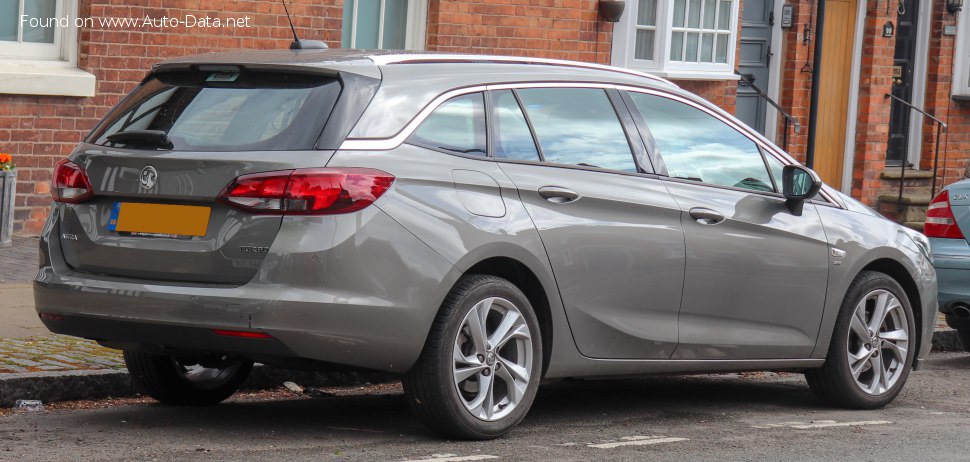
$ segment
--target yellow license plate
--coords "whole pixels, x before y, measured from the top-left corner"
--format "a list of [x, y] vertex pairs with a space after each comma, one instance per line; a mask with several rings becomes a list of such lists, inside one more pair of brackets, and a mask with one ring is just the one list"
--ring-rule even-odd
[[137, 233], [188, 236], [205, 236], [211, 211], [210, 207], [140, 203], [130, 203], [120, 202], [114, 204], [109, 221], [108, 229], [113, 231]]

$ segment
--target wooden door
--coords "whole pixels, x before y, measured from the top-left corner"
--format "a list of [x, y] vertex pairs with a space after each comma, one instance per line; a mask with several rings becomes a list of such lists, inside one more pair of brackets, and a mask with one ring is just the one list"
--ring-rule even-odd
[[815, 159], [814, 167], [824, 182], [837, 189], [841, 189], [846, 143], [851, 70], [854, 47], [858, 0], [827, 0], [825, 23], [823, 38]]

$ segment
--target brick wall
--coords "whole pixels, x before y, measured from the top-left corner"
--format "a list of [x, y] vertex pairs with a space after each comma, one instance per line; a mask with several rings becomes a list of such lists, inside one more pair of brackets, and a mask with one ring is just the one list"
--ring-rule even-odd
[[[875, 2], [867, 2], [863, 36], [854, 160], [851, 188], [852, 196], [870, 204], [874, 203], [881, 185], [878, 174], [884, 169], [887, 146], [890, 106], [883, 96], [891, 90], [893, 60], [895, 45], [893, 39], [882, 37], [881, 30], [887, 20], [897, 21], [895, 8], [888, 15], [884, 2], [880, 8]], [[793, 27], [783, 31], [784, 51], [780, 102], [802, 126], [800, 133], [789, 132], [789, 152], [797, 159], [804, 162], [806, 158], [815, 36], [815, 19], [817, 1], [801, 0], [793, 3], [795, 10]], [[806, 25], [812, 31], [806, 36]], [[847, 75], [851, 69], [844, 69]], [[782, 135], [779, 130], [778, 142]]]
[[599, 21], [598, 0], [508, 0], [504, 1], [430, 0], [428, 14], [427, 49], [432, 51], [483, 54], [498, 54], [572, 60], [608, 64], [610, 59], [610, 45], [613, 24]]
[[[804, 162], [807, 145], [807, 131], [811, 90], [811, 73], [814, 33], [806, 35], [806, 25], [814, 31], [814, 2], [801, 1], [793, 3], [794, 9], [793, 26], [783, 30], [783, 47], [784, 53], [780, 58], [784, 60], [782, 65], [781, 88], [779, 104], [787, 110], [802, 127], [799, 133], [789, 132], [788, 152], [800, 161]], [[776, 142], [781, 146], [782, 134], [780, 128]], [[784, 127], [781, 115], [777, 127]]]
[[720, 81], [680, 80], [673, 81], [682, 88], [698, 95], [704, 98], [732, 114], [734, 114], [736, 109], [737, 91], [737, 81], [732, 80]]
[[[931, 29], [930, 49], [936, 51], [929, 53], [927, 89], [925, 110], [949, 124], [949, 133], [943, 140], [946, 150], [941, 149], [939, 164], [938, 185], [948, 184], [963, 178], [970, 156], [970, 101], [955, 101], [951, 98], [954, 55], [955, 37], [943, 35], [944, 26], [956, 25], [956, 18], [945, 11], [945, 0], [935, 0]], [[923, 129], [923, 146], [920, 167], [927, 170], [932, 170], [935, 152], [936, 134], [936, 124], [928, 120]]]
[[[605, 64], [610, 63], [613, 24], [599, 20], [598, 0], [505, 0], [500, 2], [493, 0], [429, 0], [427, 49], [432, 51], [480, 54], [498, 54], [572, 60]], [[679, 85], [703, 97], [732, 113], [736, 107], [737, 84], [733, 81], [693, 81], [675, 81]]]
[[[80, 0], [79, 11], [81, 17], [179, 17], [187, 14], [224, 18], [250, 16], [255, 27], [231, 29], [198, 28], [127, 30], [80, 30], [79, 67], [95, 75], [97, 79], [96, 97], [90, 98], [0, 95], [0, 150], [12, 154], [18, 167], [18, 180], [14, 232], [20, 234], [38, 234], [50, 210], [49, 181], [54, 163], [67, 155], [101, 117], [140, 81], [154, 63], [164, 58], [219, 50], [285, 48], [293, 40], [287, 21], [279, 2], [232, 0], [202, 2], [182, 0], [163, 3], [159, 0], [147, 2], [154, 7], [126, 6], [116, 0]], [[301, 38], [326, 40], [331, 46], [339, 46], [343, 1], [289, 0], [290, 7]], [[210, 10], [199, 10], [199, 4], [209, 6]]]
[[[869, 204], [874, 204], [881, 188], [892, 186], [880, 179], [880, 173], [886, 169], [885, 163], [891, 105], [883, 96], [892, 89], [892, 72], [895, 47], [894, 39], [882, 37], [882, 26], [888, 21], [899, 22], [894, 8], [888, 15], [884, 4], [878, 5], [874, 2], [867, 2], [862, 54], [855, 153], [851, 195]], [[925, 110], [950, 124], [949, 135], [942, 141], [946, 148], [945, 157], [942, 149], [939, 163], [938, 186], [962, 179], [970, 158], [970, 102], [952, 100], [951, 93], [955, 37], [942, 34], [944, 26], [956, 24], [956, 18], [945, 11], [945, 0], [933, 0], [933, 15], [931, 23]], [[784, 32], [785, 49], [780, 103], [793, 114], [805, 128], [800, 134], [790, 134], [789, 151], [800, 160], [804, 160], [807, 142], [807, 130], [811, 84], [811, 73], [802, 71], [806, 64], [812, 62], [812, 45], [803, 44], [805, 24], [812, 24], [815, 1], [801, 0], [795, 4], [795, 25]], [[923, 132], [921, 160], [917, 168], [931, 170], [935, 153], [936, 125], [927, 119]]]
[[882, 185], [878, 175], [885, 169], [888, 140], [891, 105], [884, 96], [892, 91], [895, 44], [894, 39], [883, 37], [881, 31], [887, 20], [897, 24], [897, 12], [894, 8], [888, 15], [885, 6], [867, 2], [862, 49], [861, 76], [858, 104], [858, 117], [856, 129], [855, 150], [851, 191], [853, 196], [870, 205], [874, 204]]

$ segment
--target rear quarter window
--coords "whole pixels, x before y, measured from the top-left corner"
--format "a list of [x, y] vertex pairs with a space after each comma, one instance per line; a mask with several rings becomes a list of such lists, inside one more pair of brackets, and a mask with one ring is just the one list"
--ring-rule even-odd
[[119, 144], [107, 139], [112, 135], [128, 131], [147, 130], [166, 132], [176, 151], [312, 150], [341, 92], [340, 82], [334, 77], [278, 73], [241, 71], [234, 73], [179, 72], [159, 74], [142, 84], [109, 115], [88, 141], [94, 144], [110, 146]]
[[452, 98], [445, 102], [431, 113], [427, 118], [408, 139], [409, 143], [447, 153], [478, 156], [486, 156], [486, 123], [484, 97], [482, 93], [473, 93]]

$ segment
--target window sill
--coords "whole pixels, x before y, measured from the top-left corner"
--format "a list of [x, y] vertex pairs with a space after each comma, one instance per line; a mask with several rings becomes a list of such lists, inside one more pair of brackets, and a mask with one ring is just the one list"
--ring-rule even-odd
[[91, 97], [95, 95], [96, 80], [95, 76], [63, 61], [46, 62], [40, 61], [7, 61], [0, 59], [0, 94], [85, 97]]

